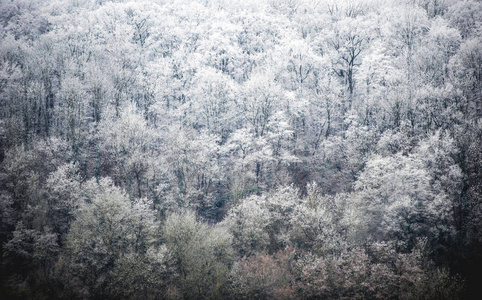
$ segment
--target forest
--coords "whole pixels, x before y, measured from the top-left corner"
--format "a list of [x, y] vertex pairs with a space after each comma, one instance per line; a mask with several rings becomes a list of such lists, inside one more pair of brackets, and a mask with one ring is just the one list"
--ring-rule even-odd
[[482, 260], [482, 0], [0, 0], [0, 296], [7, 299], [480, 299]]

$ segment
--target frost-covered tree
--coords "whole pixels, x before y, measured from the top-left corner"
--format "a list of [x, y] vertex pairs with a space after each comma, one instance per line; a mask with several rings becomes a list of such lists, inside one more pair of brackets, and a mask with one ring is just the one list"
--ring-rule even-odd
[[440, 208], [446, 208], [448, 203], [443, 203], [447, 199], [437, 197], [436, 191], [430, 187], [430, 177], [419, 158], [411, 156], [405, 156], [398, 154], [392, 156], [384, 157], [376, 156], [370, 159], [355, 184], [354, 204], [358, 218], [355, 224], [358, 239], [371, 239], [378, 241], [395, 238], [400, 242], [402, 248], [411, 249], [414, 245], [417, 237], [425, 236], [430, 229], [432, 218], [441, 212]]
[[163, 239], [171, 259], [169, 263], [175, 271], [175, 277], [171, 279], [173, 285], [170, 289], [174, 297], [181, 297], [189, 299], [221, 299], [223, 291], [226, 287], [227, 276], [233, 259], [232, 238], [231, 234], [223, 227], [217, 226], [213, 228], [206, 224], [197, 220], [195, 215], [189, 211], [178, 213], [174, 213], [168, 216], [164, 225], [163, 232]]
[[[67, 236], [66, 249], [60, 268], [66, 285], [75, 294], [81, 294], [87, 297], [132, 297], [138, 293], [145, 295], [158, 292], [156, 284], [162, 284], [163, 267], [167, 258], [166, 250], [160, 244], [160, 231], [153, 212], [145, 199], [130, 200], [122, 190], [114, 186], [110, 179], [102, 179], [98, 184], [93, 181], [88, 182], [84, 188], [91, 191], [91, 195], [81, 203], [75, 214], [75, 219]], [[131, 289], [134, 283], [143, 287], [140, 289]]]

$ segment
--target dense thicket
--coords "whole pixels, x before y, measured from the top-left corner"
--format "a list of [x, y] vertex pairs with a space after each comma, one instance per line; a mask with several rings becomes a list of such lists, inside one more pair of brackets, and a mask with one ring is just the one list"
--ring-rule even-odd
[[1, 294], [14, 299], [450, 299], [475, 297], [481, 292], [475, 275], [482, 267], [482, 2], [475, 0], [343, 0], [212, 0], [149, 1], [55, 0], [48, 1], [0, 0], [0, 226]]

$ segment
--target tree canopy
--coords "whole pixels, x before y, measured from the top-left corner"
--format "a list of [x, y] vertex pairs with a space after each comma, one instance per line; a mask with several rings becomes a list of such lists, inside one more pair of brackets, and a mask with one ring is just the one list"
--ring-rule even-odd
[[442, 299], [470, 298], [481, 293], [475, 273], [482, 268], [482, 1], [478, 0], [231, 0], [48, 0], [42, 1], [0, 0], [0, 294], [13, 299]]

